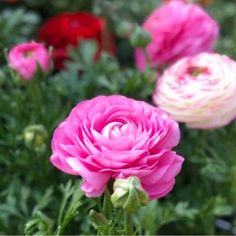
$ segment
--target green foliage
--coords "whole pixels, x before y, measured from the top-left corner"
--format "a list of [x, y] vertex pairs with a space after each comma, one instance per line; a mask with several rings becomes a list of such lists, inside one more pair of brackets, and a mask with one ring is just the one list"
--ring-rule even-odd
[[[60, 185], [60, 190], [62, 194], [61, 202], [60, 206], [57, 211], [58, 218], [56, 222], [54, 218], [51, 218], [39, 210], [43, 209], [42, 206], [45, 207], [52, 201], [52, 196], [51, 196], [53, 192], [49, 189], [37, 204], [34, 208], [32, 213], [31, 220], [26, 223], [25, 228], [25, 235], [61, 235], [64, 231], [67, 226], [71, 221], [73, 219], [79, 214], [79, 209], [82, 204], [81, 200], [83, 196], [83, 192], [81, 190], [79, 181], [73, 185], [71, 181], [68, 181], [66, 185]], [[55, 207], [53, 210], [56, 211]]]
[[78, 50], [74, 49], [69, 52], [73, 61], [67, 62], [66, 65], [68, 69], [56, 74], [54, 78], [50, 82], [55, 89], [63, 96], [70, 99], [73, 103], [77, 103], [80, 100], [93, 97], [102, 94], [106, 95], [117, 94], [121, 94], [141, 100], [150, 100], [154, 87], [156, 76], [154, 72], [150, 70], [139, 72], [137, 70], [128, 68], [122, 71], [118, 61], [107, 54], [104, 54], [98, 62], [94, 64], [93, 60], [94, 44], [91, 42], [83, 42]]
[[137, 215], [136, 222], [136, 226], [139, 234], [152, 235], [156, 233], [160, 228], [169, 224], [173, 222], [177, 222], [181, 224], [182, 224], [182, 220], [184, 222], [189, 222], [193, 221], [200, 212], [197, 208], [190, 208], [188, 202], [183, 202], [179, 201], [176, 205], [170, 202], [164, 202], [150, 201], [147, 207], [142, 207], [144, 208], [140, 209]]
[[[35, 30], [37, 25], [39, 24], [40, 18], [36, 12], [27, 10], [23, 7], [20, 7], [16, 9], [6, 8], [0, 11], [0, 28], [1, 32], [0, 39], [0, 49], [7, 48], [8, 48], [20, 42], [24, 42], [27, 41], [32, 38], [32, 34], [33, 34]], [[2, 60], [2, 55], [1, 58]]]

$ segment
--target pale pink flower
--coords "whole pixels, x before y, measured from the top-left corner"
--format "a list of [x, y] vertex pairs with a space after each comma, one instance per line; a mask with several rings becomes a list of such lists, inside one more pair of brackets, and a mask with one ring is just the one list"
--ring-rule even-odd
[[236, 104], [235, 100], [236, 92], [236, 63], [228, 57], [223, 55], [206, 53], [202, 53], [194, 57], [189, 57], [182, 59], [177, 62], [164, 72], [164, 74], [158, 79], [155, 93], [153, 97], [155, 103], [162, 109], [169, 113], [171, 117], [178, 121], [186, 123], [188, 127], [197, 128], [213, 128], [225, 126], [236, 117]]
[[[172, 0], [153, 11], [144, 23], [143, 28], [150, 33], [152, 39], [151, 43], [147, 46], [146, 50], [151, 62], [152, 66], [167, 64], [172, 63], [181, 58], [187, 56], [192, 56], [202, 52], [209, 52], [213, 51], [213, 47], [215, 42], [218, 37], [219, 29], [217, 22], [212, 19], [200, 6], [192, 3], [186, 3], [181, 0]], [[136, 57], [136, 62], [138, 69], [143, 70], [146, 66], [146, 60], [142, 50], [137, 48], [135, 53]]]
[[88, 197], [95, 197], [101, 195], [110, 179], [126, 178], [130, 176], [136, 176], [140, 178], [143, 188], [148, 192], [151, 199], [163, 197], [173, 188], [175, 181], [175, 177], [179, 172], [182, 166], [183, 158], [170, 149], [178, 144], [180, 136], [178, 124], [173, 120], [169, 118], [165, 112], [142, 101], [138, 101], [117, 95], [113, 96], [99, 96], [92, 99], [80, 103], [73, 109], [69, 115], [55, 130], [52, 141], [52, 152], [51, 161], [54, 166], [66, 173], [74, 175], [80, 175], [83, 179], [83, 183], [81, 187]]
[[49, 70], [50, 62], [50, 57], [48, 51], [42, 44], [35, 42], [32, 42], [28, 43], [23, 43], [19, 44], [11, 49], [8, 56], [8, 60], [9, 66], [15, 70], [20, 76], [22, 79], [27, 80], [31, 80], [37, 72], [37, 68], [38, 66], [45, 72]]

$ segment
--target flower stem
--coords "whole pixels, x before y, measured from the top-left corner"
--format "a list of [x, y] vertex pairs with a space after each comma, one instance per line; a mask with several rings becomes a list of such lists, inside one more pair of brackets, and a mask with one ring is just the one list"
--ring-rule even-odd
[[106, 219], [111, 219], [112, 215], [112, 206], [110, 198], [111, 198], [111, 195], [108, 188], [106, 188], [104, 196], [103, 205], [103, 211], [104, 215], [108, 218]]
[[102, 209], [101, 198], [99, 197], [94, 199], [96, 204], [98, 208], [100, 213], [102, 212]]
[[31, 99], [33, 100], [35, 109], [37, 116], [37, 120], [41, 121], [39, 122], [43, 124], [44, 124], [44, 116], [42, 108], [42, 102], [41, 91], [39, 82], [35, 81], [30, 81], [30, 85], [29, 87]]
[[132, 214], [127, 212], [125, 212], [124, 215], [124, 227], [126, 235], [134, 235], [133, 230]]
[[152, 66], [151, 61], [146, 49], [144, 49], [146, 48], [142, 49], [146, 62], [148, 67], [151, 68], [152, 68]]
[[64, 228], [62, 220], [63, 220], [63, 215], [65, 208], [68, 198], [68, 196], [66, 195], [64, 195], [63, 198], [60, 208], [59, 215], [57, 220], [57, 224], [58, 226], [56, 231], [56, 235], [61, 235], [62, 232]]

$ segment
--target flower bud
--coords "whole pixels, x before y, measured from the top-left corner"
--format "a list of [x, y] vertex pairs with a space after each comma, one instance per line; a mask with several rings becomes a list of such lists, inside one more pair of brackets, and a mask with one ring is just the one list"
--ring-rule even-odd
[[24, 133], [23, 133], [25, 145], [30, 149], [32, 149], [36, 151], [37, 152], [42, 152], [44, 151], [46, 147], [46, 143], [45, 142], [48, 136], [48, 134], [44, 126], [40, 125], [32, 125], [25, 128]]
[[43, 73], [45, 74], [49, 71], [50, 67], [50, 55], [48, 51], [42, 44], [34, 42], [29, 42], [31, 43], [22, 43], [17, 45], [11, 49], [8, 55], [8, 63], [11, 68], [15, 71], [17, 76], [24, 80], [32, 80], [37, 74], [38, 73], [42, 74]]
[[89, 215], [90, 220], [92, 221], [95, 227], [99, 226], [106, 225], [109, 223], [107, 218], [104, 215], [93, 210], [90, 210]]
[[127, 21], [123, 21], [119, 23], [116, 30], [118, 36], [123, 37], [129, 37], [132, 32], [134, 28], [134, 25], [131, 23]]
[[131, 176], [126, 179], [119, 179], [115, 180], [114, 185], [113, 184], [114, 191], [112, 195], [111, 196], [111, 201], [116, 208], [120, 207], [124, 208], [127, 212], [132, 212], [147, 204], [149, 200], [148, 195], [144, 189], [142, 187], [139, 179], [140, 178]]
[[138, 48], [146, 48], [147, 46], [151, 41], [151, 37], [149, 33], [142, 28], [140, 27], [136, 27], [130, 38], [130, 41], [133, 47]]

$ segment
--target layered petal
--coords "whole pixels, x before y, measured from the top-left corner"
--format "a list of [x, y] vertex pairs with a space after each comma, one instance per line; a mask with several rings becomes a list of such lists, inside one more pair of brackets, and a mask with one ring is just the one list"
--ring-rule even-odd
[[[142, 27], [151, 34], [152, 40], [146, 49], [146, 51], [150, 59], [153, 66], [173, 63], [179, 59], [188, 56], [192, 56], [202, 52], [211, 52], [218, 36], [219, 32], [219, 27], [216, 21], [211, 18], [201, 7], [195, 4], [180, 0], [172, 0], [167, 3], [154, 10], [148, 17]], [[136, 64], [138, 69], [143, 70], [146, 66], [146, 58], [142, 49], [136, 49], [135, 54]]]
[[236, 85], [236, 63], [228, 57], [226, 56], [213, 53], [202, 53], [193, 57], [188, 57], [178, 61], [174, 65], [167, 69], [158, 81], [156, 86], [156, 90], [153, 96], [154, 103], [171, 115], [175, 120], [186, 123], [188, 127], [205, 129], [210, 128], [215, 128], [224, 126], [231, 122], [236, 116], [236, 105], [235, 101]]
[[27, 80], [32, 80], [35, 75], [37, 71], [38, 66], [42, 69], [40, 70], [45, 71], [45, 72], [49, 70], [50, 62], [50, 58], [48, 50], [47, 50], [42, 44], [31, 41], [33, 42], [27, 43], [22, 43], [17, 45], [11, 49], [8, 55], [8, 62], [9, 66], [13, 69], [19, 74], [22, 79]]
[[93, 99], [81, 102], [73, 109], [69, 115], [55, 130], [52, 141], [52, 152], [51, 161], [54, 166], [66, 173], [80, 176], [84, 179], [81, 187], [88, 197], [95, 197], [101, 195], [110, 179], [127, 178], [130, 176], [136, 176], [140, 178], [142, 184], [153, 190], [148, 196], [161, 196], [167, 193], [166, 185], [161, 193], [155, 193], [153, 185], [163, 185], [164, 182], [169, 182], [173, 180], [181, 168], [182, 159], [170, 150], [178, 144], [180, 136], [178, 125], [174, 120], [170, 119], [166, 113], [144, 102], [131, 99], [121, 96], [116, 95], [112, 96], [99, 96]]

